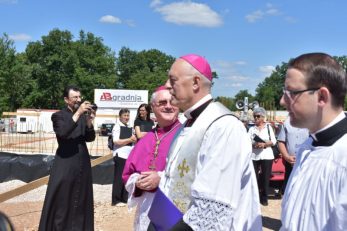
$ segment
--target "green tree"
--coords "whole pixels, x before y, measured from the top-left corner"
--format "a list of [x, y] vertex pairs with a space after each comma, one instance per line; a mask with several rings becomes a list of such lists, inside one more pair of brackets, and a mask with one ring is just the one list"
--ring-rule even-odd
[[282, 63], [282, 65], [281, 66], [277, 66], [270, 76], [264, 79], [264, 81], [257, 86], [256, 90], [256, 94], [255, 99], [259, 102], [261, 106], [263, 106], [268, 110], [275, 110], [281, 108], [282, 108], [279, 103], [280, 103], [280, 99], [282, 96], [282, 90], [284, 85], [284, 81], [288, 63]]
[[251, 95], [248, 91], [249, 90], [240, 90], [234, 97], [235, 101], [242, 100], [244, 100], [245, 97], [248, 97], [249, 104], [250, 103], [253, 101], [254, 101], [254, 96]]
[[235, 111], [236, 109], [235, 105], [235, 101], [234, 99], [230, 97], [219, 96], [215, 98], [215, 101], [217, 101], [221, 103], [226, 107], [232, 111]]
[[9, 111], [14, 111], [21, 107], [31, 107], [30, 103], [26, 100], [28, 100], [27, 96], [32, 92], [36, 83], [30, 76], [31, 71], [31, 67], [25, 64], [26, 58], [25, 53], [20, 53], [16, 55], [15, 65], [13, 66], [13, 70], [12, 75], [9, 79], [11, 87], [7, 89], [9, 97], [10, 107]]
[[0, 114], [4, 111], [14, 111], [23, 104], [26, 98], [30, 91], [31, 81], [29, 74], [29, 67], [24, 64], [25, 60], [25, 56], [22, 54], [16, 54], [16, 52], [13, 41], [8, 38], [7, 34], [4, 34], [4, 36], [0, 38]]
[[11, 107], [8, 102], [9, 102], [10, 98], [7, 89], [12, 85], [9, 85], [10, 81], [9, 81], [12, 76], [13, 66], [14, 68], [15, 62], [15, 55], [16, 51], [13, 45], [13, 41], [9, 39], [8, 35], [4, 34], [0, 39], [0, 108], [1, 112], [6, 111], [11, 109]]
[[[169, 70], [175, 59], [174, 57], [166, 54], [156, 49], [144, 50], [139, 52], [130, 50], [129, 48], [124, 47], [118, 52], [117, 65], [117, 88], [133, 89], [142, 90], [149, 90], [150, 95], [156, 87], [165, 83], [168, 77], [167, 76]], [[213, 72], [213, 79], [218, 78], [217, 72]]]
[[[280, 66], [276, 66], [276, 68], [269, 77], [265, 78], [263, 82], [259, 84], [256, 90], [256, 94], [255, 99], [263, 106], [267, 109], [275, 110], [276, 109], [284, 109], [279, 103], [282, 96], [282, 89], [284, 86], [284, 82], [288, 64], [283, 62]], [[335, 56], [334, 58], [340, 63], [347, 73], [347, 56]], [[345, 100], [345, 111], [347, 108], [347, 97]]]
[[115, 68], [115, 55], [111, 50], [102, 43], [102, 39], [95, 36], [91, 33], [80, 32], [79, 40], [73, 42], [73, 35], [68, 31], [61, 31], [58, 29], [54, 29], [46, 36], [42, 36], [42, 41], [30, 42], [26, 48], [27, 62], [31, 67], [31, 75], [35, 82], [33, 91], [28, 97], [27, 103], [36, 108], [44, 108], [55, 109], [59, 108], [63, 105], [62, 92], [65, 86], [70, 84], [74, 84], [80, 87], [85, 98], [92, 101], [94, 94], [94, 89], [102, 87], [110, 88], [115, 86], [116, 77]]
[[[341, 56], [339, 57], [334, 57], [342, 66], [347, 73], [347, 56]], [[347, 97], [345, 97], [344, 110], [347, 110]]]
[[118, 78], [117, 87], [121, 89], [123, 88], [128, 89], [145, 90], [149, 90], [150, 95], [154, 89], [160, 85], [164, 84], [167, 79], [167, 74], [170, 67], [175, 59], [174, 57], [167, 55], [160, 51], [155, 49], [148, 50], [144, 50], [139, 52], [133, 51], [128, 48], [123, 47], [119, 52], [119, 55], [117, 59], [117, 72]]

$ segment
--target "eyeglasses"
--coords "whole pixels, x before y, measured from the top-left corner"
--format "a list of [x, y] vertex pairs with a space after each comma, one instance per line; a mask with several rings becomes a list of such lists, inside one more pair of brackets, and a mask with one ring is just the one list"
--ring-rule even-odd
[[165, 106], [170, 103], [170, 100], [160, 100], [154, 104], [156, 105], [154, 106], [160, 107]]
[[262, 117], [261, 115], [254, 115], [253, 117], [258, 119]]
[[83, 98], [82, 96], [74, 96], [72, 97], [68, 97], [71, 99], [76, 100], [80, 98], [80, 99], [84, 99]]
[[312, 93], [320, 89], [320, 87], [316, 87], [318, 88], [310, 88], [302, 90], [289, 90], [284, 88], [282, 89], [284, 96], [285, 96], [290, 99], [293, 100], [295, 96], [303, 93], [309, 91], [313, 92]]

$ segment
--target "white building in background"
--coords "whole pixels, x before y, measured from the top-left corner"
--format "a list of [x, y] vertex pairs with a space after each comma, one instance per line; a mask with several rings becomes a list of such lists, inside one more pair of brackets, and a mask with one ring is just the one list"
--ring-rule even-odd
[[[130, 124], [132, 127], [136, 116], [138, 107], [144, 103], [148, 103], [148, 90], [126, 90], [104, 89], [95, 89], [94, 94], [94, 102], [98, 107], [94, 124], [96, 131], [100, 128], [103, 123], [116, 123], [118, 119], [119, 110], [123, 108], [128, 108], [130, 112]], [[51, 115], [58, 110], [36, 109], [19, 109], [15, 112], [4, 112], [3, 114], [7, 132], [10, 131], [10, 120], [14, 120], [14, 127], [12, 131], [22, 133], [49, 132], [54, 132], [51, 119]]]
[[[53, 129], [51, 119], [51, 115], [58, 110], [36, 109], [17, 109], [17, 112], [4, 112], [3, 115], [11, 117], [5, 119], [6, 127], [7, 132], [30, 133], [34, 133], [39, 131], [48, 132], [53, 132]], [[12, 126], [11, 121], [14, 121]]]

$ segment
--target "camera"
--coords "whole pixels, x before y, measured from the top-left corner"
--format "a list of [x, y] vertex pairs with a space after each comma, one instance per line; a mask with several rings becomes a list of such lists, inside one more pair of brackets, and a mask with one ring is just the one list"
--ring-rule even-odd
[[94, 103], [92, 104], [91, 105], [92, 110], [96, 111], [98, 108], [98, 106]]
[[[97, 111], [98, 107], [95, 103], [91, 103], [90, 105], [92, 110]], [[80, 101], [82, 102], [76, 103], [74, 106], [76, 111], [84, 101]], [[90, 115], [91, 113], [91, 111], [87, 111], [86, 110], [85, 115]]]
[[[92, 103], [91, 105], [92, 111], [93, 109], [96, 113], [98, 106], [94, 103]], [[85, 113], [86, 115], [90, 115], [91, 113], [91, 111], [86, 111]]]

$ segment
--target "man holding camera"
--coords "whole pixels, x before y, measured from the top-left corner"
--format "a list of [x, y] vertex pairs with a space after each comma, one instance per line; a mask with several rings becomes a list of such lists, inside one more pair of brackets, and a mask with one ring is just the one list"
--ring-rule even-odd
[[52, 167], [45, 199], [40, 221], [39, 230], [94, 230], [94, 217], [93, 200], [92, 177], [89, 153], [85, 142], [92, 142], [95, 138], [95, 132], [93, 126], [93, 121], [95, 117], [95, 106], [87, 101], [82, 103], [80, 90], [74, 86], [67, 86], [64, 91], [64, 100], [66, 104], [65, 108], [53, 114], [52, 117], [53, 126], [58, 142], [58, 148], [56, 152], [54, 163]]

